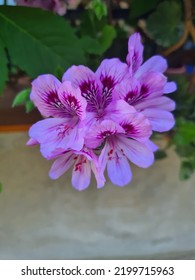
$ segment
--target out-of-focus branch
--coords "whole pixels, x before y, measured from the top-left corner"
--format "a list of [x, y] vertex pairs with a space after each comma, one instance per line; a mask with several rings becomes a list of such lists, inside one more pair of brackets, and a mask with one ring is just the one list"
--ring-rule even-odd
[[190, 34], [192, 38], [194, 43], [195, 43], [195, 28], [192, 19], [192, 5], [191, 0], [183, 0], [184, 4], [185, 17], [184, 24], [184, 30], [183, 34], [177, 43], [173, 45], [161, 53], [165, 56], [166, 56], [170, 55], [173, 52], [180, 48], [185, 42]]

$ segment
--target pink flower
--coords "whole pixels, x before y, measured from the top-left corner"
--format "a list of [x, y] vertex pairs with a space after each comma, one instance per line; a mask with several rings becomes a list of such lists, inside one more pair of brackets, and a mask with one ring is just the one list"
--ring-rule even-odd
[[54, 117], [41, 120], [32, 126], [29, 131], [29, 136], [36, 142], [40, 144], [42, 155], [48, 159], [53, 158], [63, 153], [67, 149], [73, 149], [78, 151], [82, 149], [84, 142], [84, 136], [83, 121], [86, 115], [85, 110], [87, 105], [85, 100], [81, 95], [80, 90], [73, 88], [69, 82], [60, 83], [53, 75], [42, 75], [32, 82], [32, 86], [31, 99], [37, 107], [42, 115], [46, 117]]
[[79, 151], [75, 151], [71, 150], [66, 152], [57, 158], [53, 164], [50, 170], [49, 175], [52, 179], [56, 179], [58, 178], [64, 173], [74, 164], [72, 175], [72, 184], [76, 189], [81, 191], [85, 189], [89, 186], [91, 177], [91, 170], [94, 174], [97, 182], [97, 187], [100, 188], [105, 184], [105, 179], [103, 175], [103, 174], [99, 168], [98, 161], [97, 157], [91, 149], [84, 148], [83, 150]]
[[118, 124], [115, 122], [109, 120], [105, 120], [101, 122], [101, 124], [95, 126], [87, 135], [85, 140], [86, 146], [93, 148], [99, 147], [103, 142], [104, 146], [101, 152], [99, 158], [99, 165], [103, 173], [107, 165], [108, 176], [114, 185], [123, 186], [129, 183], [132, 179], [132, 175], [128, 160], [133, 163], [139, 166], [144, 168], [148, 167], [153, 163], [154, 159], [153, 153], [147, 146], [144, 142], [148, 140], [152, 132], [150, 125], [147, 119], [141, 114], [135, 112], [130, 115], [125, 117], [124, 119], [120, 119]]
[[103, 60], [95, 73], [85, 66], [71, 66], [64, 74], [62, 83], [52, 75], [41, 75], [32, 84], [31, 99], [45, 119], [34, 124], [29, 131], [30, 139], [27, 144], [31, 146], [39, 144], [42, 155], [47, 159], [55, 159], [49, 174], [52, 179], [58, 178], [73, 165], [72, 184], [77, 190], [83, 190], [90, 185], [91, 171], [95, 174], [98, 189], [105, 185], [104, 171], [107, 167], [108, 176], [114, 185], [123, 186], [129, 183], [132, 178], [132, 174], [129, 162], [143, 168], [149, 167], [154, 161], [153, 152], [157, 150], [157, 146], [150, 140], [153, 129], [160, 132], [170, 130], [174, 124], [174, 119], [171, 112], [175, 107], [175, 103], [163, 94], [173, 92], [176, 88], [175, 82], [167, 82], [167, 78], [163, 74], [167, 67], [165, 59], [159, 56], [154, 56], [143, 64], [143, 47], [141, 43], [139, 34], [135, 34], [129, 38], [129, 52], [127, 56], [127, 63], [123, 63], [117, 58]]
[[128, 47], [127, 63], [129, 68], [129, 73], [123, 81], [123, 82], [118, 85], [115, 90], [115, 98], [121, 99], [125, 100], [128, 104], [133, 105], [136, 109], [144, 114], [150, 121], [152, 125], [152, 129], [159, 132], [169, 131], [174, 125], [175, 123], [173, 115], [169, 112], [175, 110], [175, 102], [169, 98], [162, 95], [165, 94], [170, 93], [176, 90], [176, 84], [173, 82], [167, 82], [167, 78], [162, 74], [167, 68], [167, 63], [165, 59], [157, 55], [152, 57], [144, 63], [142, 65], [143, 59], [143, 47], [139, 33], [135, 33], [129, 38]]
[[124, 77], [128, 72], [128, 68], [126, 64], [119, 61], [119, 59], [113, 58], [115, 59], [107, 59], [103, 60], [101, 64], [95, 73], [88, 68], [84, 66], [73, 66], [67, 70], [63, 76], [63, 81], [70, 81], [75, 88], [80, 87], [81, 95], [86, 99], [87, 103], [88, 120], [96, 121], [101, 120], [105, 117], [106, 111], [107, 106], [112, 102], [113, 98], [113, 92], [117, 84], [119, 84], [124, 78]]
[[49, 10], [52, 11], [57, 14], [61, 16], [65, 14], [66, 12], [67, 4], [65, 0], [15, 0], [16, 4], [20, 6], [34, 7], [41, 8], [45, 10]]

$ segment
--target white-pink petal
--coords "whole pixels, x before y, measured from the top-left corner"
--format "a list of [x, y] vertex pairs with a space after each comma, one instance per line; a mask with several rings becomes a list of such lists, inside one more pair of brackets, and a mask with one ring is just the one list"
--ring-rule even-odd
[[107, 165], [107, 169], [108, 175], [112, 183], [118, 186], [122, 186], [121, 187], [127, 184], [131, 181], [132, 177], [132, 174], [129, 163], [127, 159], [123, 153], [119, 150], [115, 149], [113, 152], [108, 158]]
[[79, 88], [74, 88], [69, 81], [64, 81], [59, 88], [58, 92], [59, 98], [62, 103], [64, 106], [64, 112], [66, 113], [67, 117], [72, 117], [76, 116], [81, 120], [83, 120], [86, 116], [86, 112], [87, 103], [85, 99], [81, 96], [81, 92]]
[[32, 82], [32, 90], [30, 96], [30, 98], [44, 117], [64, 117], [64, 114], [63, 105], [59, 99], [58, 94], [58, 90], [61, 84], [59, 80], [55, 77], [52, 75], [48, 74], [46, 75], [41, 75]]
[[165, 85], [163, 92], [164, 94], [168, 94], [173, 92], [177, 90], [177, 86], [175, 82], [167, 82]]
[[91, 177], [91, 169], [90, 162], [83, 156], [79, 156], [74, 165], [72, 175], [72, 184], [74, 188], [80, 191], [84, 190], [85, 189], [89, 186]]
[[159, 109], [155, 109], [151, 108], [152, 109], [146, 109], [142, 111], [144, 115], [148, 118], [152, 126], [152, 130], [160, 132], [164, 132], [169, 130], [172, 129], [175, 124], [175, 122], [173, 114], [167, 111]]
[[150, 99], [146, 99], [141, 101], [136, 104], [135, 103], [135, 108], [139, 111], [146, 109], [150, 109], [154, 108], [155, 109], [159, 109], [168, 111], [172, 111], [174, 110], [176, 105], [174, 101], [169, 98], [165, 96], [161, 96], [159, 97], [152, 98]]
[[141, 65], [135, 74], [135, 75], [136, 78], [140, 78], [144, 73], [153, 72], [157, 72], [164, 73], [166, 71], [167, 67], [167, 63], [166, 58], [165, 60], [162, 56], [156, 55], [146, 61], [146, 62]]
[[146, 168], [152, 165], [154, 161], [154, 156], [152, 151], [143, 143], [130, 139], [125, 138], [120, 136], [119, 141], [121, 142], [118, 142], [124, 153], [128, 159], [136, 165], [143, 168]]
[[141, 37], [139, 33], [134, 33], [134, 34], [130, 36], [128, 43], [128, 48], [127, 63], [130, 69], [130, 74], [132, 74], [136, 72], [141, 65], [143, 61], [143, 46], [141, 42]]
[[104, 87], [112, 88], [123, 79], [128, 72], [128, 68], [126, 64], [127, 63], [123, 63], [117, 58], [114, 58], [110, 59], [104, 59], [101, 63], [96, 72], [96, 77], [100, 79], [103, 84]]
[[57, 179], [61, 176], [73, 165], [74, 161], [74, 154], [70, 151], [61, 156], [56, 159], [51, 168], [49, 172], [49, 175], [51, 179]]

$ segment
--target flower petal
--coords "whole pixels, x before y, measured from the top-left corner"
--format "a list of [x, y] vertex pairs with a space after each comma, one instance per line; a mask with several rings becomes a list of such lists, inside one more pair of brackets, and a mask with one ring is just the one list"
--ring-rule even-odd
[[103, 174], [104, 172], [107, 164], [108, 158], [109, 153], [110, 155], [110, 151], [114, 149], [111, 149], [108, 143], [106, 142], [104, 147], [101, 152], [98, 160], [100, 169]]
[[31, 99], [37, 107], [41, 114], [46, 117], [64, 117], [64, 107], [60, 100], [58, 96], [58, 90], [61, 84], [59, 80], [52, 75], [42, 75], [35, 79], [32, 83], [32, 90], [30, 96]]
[[143, 46], [141, 42], [141, 38], [139, 33], [134, 33], [134, 34], [130, 36], [128, 43], [128, 48], [127, 63], [130, 69], [130, 74], [132, 74], [136, 72], [142, 63], [143, 61]]
[[39, 142], [32, 138], [31, 138], [27, 141], [26, 145], [29, 146], [33, 146], [39, 144]]
[[80, 150], [83, 146], [84, 142], [84, 138], [82, 134], [77, 125], [73, 122], [71, 123], [68, 119], [51, 118], [48, 119], [42, 120], [36, 123], [30, 128], [29, 133], [30, 137], [37, 141], [41, 144], [41, 152], [44, 157], [48, 159], [52, 158], [59, 155], [67, 149], [70, 148], [77, 150]]
[[149, 119], [149, 120], [152, 126], [152, 130], [160, 132], [164, 132], [169, 130], [172, 129], [175, 123], [175, 121], [172, 113], [159, 109], [155, 109], [151, 108], [153, 109], [146, 109], [141, 112]]
[[74, 188], [80, 191], [84, 190], [85, 189], [89, 186], [91, 177], [91, 171], [90, 162], [84, 156], [80, 155], [76, 161], [73, 169], [72, 176], [72, 184]]
[[[140, 79], [141, 87], [140, 91], [140, 95], [139, 99], [141, 100], [144, 98], [152, 98], [163, 95], [164, 86], [165, 86], [167, 79], [164, 75], [160, 73], [150, 72], [142, 75]], [[137, 103], [139, 101], [138, 99]]]
[[158, 55], [155, 55], [149, 59], [143, 64], [141, 65], [135, 74], [136, 79], [137, 78], [140, 78], [144, 73], [153, 72], [157, 72], [164, 73], [166, 71], [167, 67], [167, 60], [162, 57]]
[[127, 184], [131, 181], [132, 177], [132, 173], [127, 159], [123, 153], [119, 150], [117, 149], [108, 157], [107, 168], [108, 175], [112, 183], [117, 185], [119, 186], [123, 186]]
[[70, 151], [57, 158], [53, 164], [49, 172], [49, 175], [51, 179], [57, 179], [61, 176], [71, 167], [74, 162], [74, 155], [72, 151]]
[[97, 183], [97, 188], [101, 188], [105, 185], [105, 181], [106, 181], [103, 173], [99, 165], [98, 158], [91, 149], [90, 151], [89, 149], [89, 153], [91, 157], [91, 159], [92, 159], [90, 163], [91, 163], [91, 168], [95, 176]]
[[128, 72], [128, 68], [126, 64], [121, 62], [119, 59], [115, 58], [111, 59], [106, 59], [102, 61], [96, 72], [97, 79], [98, 78], [99, 78], [103, 85], [101, 100], [101, 108], [105, 108], [112, 100], [112, 93], [114, 88], [118, 83], [122, 81], [122, 80]]
[[144, 115], [144, 114], [136, 112], [136, 113], [121, 117], [118, 121], [121, 127], [125, 130], [125, 134], [126, 136], [137, 140], [141, 142], [143, 142], [147, 141], [150, 137], [152, 133], [151, 125], [149, 121]]
[[136, 104], [135, 103], [135, 108], [139, 111], [149, 108], [150, 110], [151, 108], [164, 110], [169, 111], [173, 111], [175, 109], [175, 105], [176, 105], [174, 101], [169, 98], [164, 96], [162, 96], [158, 97], [149, 99], [142, 100], [142, 101]]
[[130, 105], [135, 103], [135, 101], [139, 100], [141, 89], [141, 85], [139, 81], [128, 75], [127, 75], [125, 79], [123, 79], [123, 81], [116, 85], [113, 95], [113, 99], [119, 99], [119, 98], [124, 100]]
[[167, 82], [165, 85], [163, 93], [166, 94], [171, 93], [177, 90], [177, 86], [175, 82]]
[[118, 134], [123, 133], [125, 132], [123, 128], [118, 124], [110, 120], [105, 120], [100, 123], [93, 126], [92, 127], [87, 134], [85, 138], [85, 145], [90, 148], [96, 148], [100, 146], [103, 142], [105, 140], [108, 138]]
[[83, 120], [85, 118], [86, 114], [85, 112], [87, 104], [86, 100], [81, 96], [81, 92], [79, 88], [75, 89], [71, 84], [69, 81], [64, 81], [59, 88], [58, 93], [60, 101], [61, 101], [64, 106], [64, 112], [66, 117], [72, 117], [76, 116], [79, 117], [80, 120]]
[[120, 136], [119, 139], [119, 144], [121, 148], [124, 152], [125, 156], [132, 162], [136, 165], [140, 167], [146, 168], [153, 164], [154, 160], [154, 155], [152, 151], [143, 143], [141, 143], [137, 141]]
[[145, 142], [145, 144], [152, 152], [156, 152], [159, 148], [155, 143], [150, 140], [149, 140]]
[[81, 91], [81, 95], [87, 100], [88, 107], [87, 105], [87, 111], [97, 111], [100, 106], [100, 97], [101, 99], [102, 86], [99, 79], [96, 76], [88, 67], [82, 66], [72, 66], [64, 73], [63, 77], [63, 81], [70, 81], [74, 87], [78, 88], [79, 87]]
[[105, 114], [104, 118], [106, 119], [113, 120], [113, 121], [118, 123], [118, 120], [122, 118], [124, 118], [125, 115], [127, 115], [135, 113], [136, 111], [134, 107], [129, 105], [128, 103], [123, 100], [115, 100], [117, 101], [112, 101], [107, 107], [105, 110]]

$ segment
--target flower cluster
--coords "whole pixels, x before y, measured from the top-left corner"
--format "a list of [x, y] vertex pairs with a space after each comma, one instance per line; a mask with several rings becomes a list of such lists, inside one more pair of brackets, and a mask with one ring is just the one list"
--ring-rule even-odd
[[57, 14], [61, 16], [65, 14], [68, 6], [75, 7], [79, 4], [80, 1], [78, 0], [15, 0], [16, 4], [20, 6], [34, 7], [43, 8], [41, 9], [52, 11]]
[[175, 107], [175, 103], [169, 98], [164, 95], [176, 91], [176, 84], [172, 82], [167, 82], [167, 78], [163, 74], [167, 68], [166, 60], [160, 56], [153, 56], [143, 64], [143, 47], [139, 34], [135, 33], [129, 38], [127, 59], [125, 64], [116, 58], [103, 60], [95, 73], [85, 66], [71, 66], [64, 74], [61, 82], [52, 75], [41, 75], [32, 82], [31, 99], [45, 119], [38, 122], [31, 127], [29, 131], [30, 138], [28, 145], [40, 144], [40, 151], [47, 160], [55, 159], [49, 174], [52, 179], [57, 179], [73, 165], [72, 184], [77, 190], [83, 190], [89, 186], [91, 177], [91, 170], [94, 174], [99, 188], [103, 187], [105, 183], [104, 173], [106, 168], [109, 177], [113, 184], [120, 186], [128, 184], [132, 177], [129, 161], [138, 166], [144, 168], [150, 167], [154, 160], [154, 152], [157, 148], [155, 144], [151, 142], [150, 138], [153, 131], [163, 132], [171, 129], [174, 125], [174, 119], [171, 112]]

